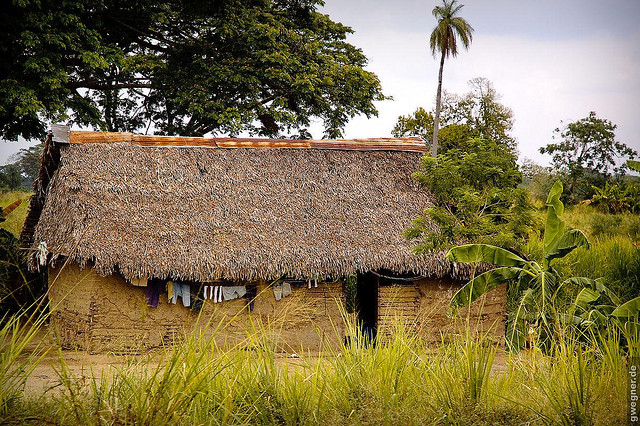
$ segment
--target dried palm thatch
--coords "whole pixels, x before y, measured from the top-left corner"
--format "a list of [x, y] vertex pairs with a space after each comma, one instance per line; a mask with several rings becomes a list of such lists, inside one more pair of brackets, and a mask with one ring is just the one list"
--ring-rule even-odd
[[418, 257], [411, 252], [411, 244], [402, 236], [412, 219], [432, 202], [410, 177], [417, 169], [421, 152], [360, 150], [347, 146], [340, 150], [315, 148], [297, 149], [231, 148], [146, 146], [129, 142], [101, 143], [97, 140], [61, 147], [59, 165], [50, 183], [40, 218], [30, 241], [32, 250], [45, 241], [51, 262], [62, 255], [83, 264], [90, 261], [101, 276], [119, 272], [127, 278], [146, 276], [171, 277], [201, 281], [222, 278], [236, 280], [274, 279], [286, 274], [296, 278], [340, 276], [382, 268], [397, 272], [439, 276], [451, 275], [451, 266], [440, 253], [427, 257]]

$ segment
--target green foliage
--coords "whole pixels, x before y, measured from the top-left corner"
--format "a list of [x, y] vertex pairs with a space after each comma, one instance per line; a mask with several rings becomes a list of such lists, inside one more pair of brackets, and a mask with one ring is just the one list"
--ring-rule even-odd
[[347, 276], [344, 283], [345, 299], [345, 306], [348, 313], [352, 313], [357, 311], [357, 274], [352, 274], [354, 275]]
[[540, 166], [531, 159], [525, 158], [520, 168], [523, 175], [523, 181], [522, 186], [528, 190], [533, 201], [537, 204], [543, 205], [546, 201], [547, 195], [556, 181], [560, 180], [562, 181], [563, 176], [552, 168]]
[[15, 163], [20, 169], [22, 175], [26, 181], [26, 182], [22, 184], [30, 187], [39, 173], [42, 153], [44, 146], [43, 142], [39, 144], [26, 148], [21, 149], [13, 158]]
[[[499, 266], [473, 278], [454, 295], [450, 303], [452, 307], [466, 306], [496, 286], [512, 283], [520, 301], [510, 315], [508, 339], [512, 348], [517, 349], [522, 343], [527, 324], [536, 331], [543, 348], [549, 350], [554, 340], [558, 340], [564, 326], [577, 326], [581, 330], [592, 327], [606, 328], [617, 317], [623, 318], [636, 317], [640, 311], [640, 296], [621, 306], [619, 297], [602, 281], [583, 277], [573, 277], [563, 281], [561, 275], [553, 266], [553, 262], [564, 257], [579, 248], [589, 248], [589, 242], [581, 231], [573, 229], [566, 230], [566, 225], [563, 219], [564, 205], [560, 200], [563, 190], [561, 182], [557, 180], [547, 198], [547, 217], [541, 252], [542, 264], [526, 259], [499, 247], [479, 244], [462, 245], [451, 249], [445, 257], [450, 261], [468, 263], [487, 263]], [[568, 286], [580, 289], [571, 306], [563, 308], [560, 297], [562, 288]]]
[[39, 172], [43, 144], [39, 144], [22, 150], [10, 158], [11, 163], [4, 166], [0, 166], [0, 191], [28, 190], [27, 188], [31, 188]]
[[584, 276], [594, 279], [601, 277], [610, 289], [624, 302], [636, 297], [640, 292], [640, 249], [631, 242], [626, 236], [602, 236], [594, 240], [590, 250], [579, 249], [564, 259], [556, 265], [557, 270], [564, 275]]
[[45, 278], [43, 274], [31, 272], [28, 269], [24, 255], [19, 245], [19, 240], [12, 234], [4, 229], [0, 229], [0, 311], [4, 313], [11, 312], [16, 312], [24, 306], [28, 306], [35, 301], [45, 292]]
[[626, 212], [635, 213], [640, 213], [640, 185], [632, 183], [618, 182], [612, 182], [606, 181], [603, 187], [592, 187], [593, 195], [590, 200], [585, 201], [595, 206], [600, 210], [605, 213], [617, 214]]
[[[514, 122], [512, 110], [500, 103], [501, 96], [494, 88], [491, 82], [485, 78], [474, 78], [468, 82], [471, 90], [463, 95], [449, 94], [445, 92], [442, 107], [440, 121], [438, 154], [443, 154], [452, 149], [459, 148], [461, 144], [472, 138], [482, 138], [492, 140], [514, 152], [516, 147], [515, 140], [510, 135]], [[420, 107], [412, 114], [399, 117], [392, 131], [393, 135], [397, 137], [410, 136], [420, 136], [426, 141], [431, 141], [433, 136], [434, 120], [434, 114]]]
[[458, 16], [458, 12], [465, 6], [461, 4], [457, 4], [457, 0], [443, 0], [442, 6], [435, 6], [431, 14], [437, 19], [437, 24], [430, 36], [430, 45], [433, 55], [440, 53], [446, 57], [456, 57], [458, 53], [458, 38], [466, 50], [470, 46], [473, 36], [473, 27], [463, 18]]
[[2, 62], [0, 66], [0, 136], [7, 139], [43, 137], [47, 120], [68, 121], [109, 131], [133, 131], [153, 129], [156, 133], [194, 135], [213, 133], [237, 134], [241, 131], [272, 136], [295, 133], [301, 137], [308, 136], [307, 128], [312, 120], [321, 119], [327, 136], [339, 136], [346, 121], [358, 114], [373, 115], [377, 113], [373, 101], [384, 99], [377, 76], [363, 69], [368, 61], [361, 50], [345, 41], [352, 30], [316, 10], [323, 2], [290, 0], [274, 1], [235, 0], [224, 2], [118, 1], [93, 0], [80, 2], [61, 2], [53, 0], [9, 1], [0, 12]]
[[21, 392], [28, 377], [46, 354], [48, 349], [44, 350], [42, 342], [37, 340], [37, 336], [48, 317], [48, 314], [29, 316], [34, 312], [21, 309], [15, 316], [3, 316], [0, 321], [0, 418], [4, 417], [19, 403]]
[[[399, 116], [397, 121], [392, 130], [392, 135], [395, 137], [418, 136], [427, 141], [431, 141], [433, 136], [434, 117], [432, 112], [428, 111], [419, 106], [413, 114]], [[440, 147], [438, 153], [442, 152]]]
[[[515, 162], [515, 155], [493, 141], [482, 139], [471, 139], [439, 156], [435, 159], [429, 156], [422, 157], [422, 171], [414, 174], [414, 178], [432, 193], [435, 199], [435, 205], [425, 210], [423, 214], [414, 220], [412, 227], [405, 232], [408, 239], [422, 239], [416, 248], [417, 252], [427, 252], [439, 248], [448, 247], [461, 241], [472, 241], [518, 248], [520, 239], [526, 235], [532, 223], [531, 209], [526, 191], [516, 187], [522, 179]], [[437, 225], [439, 232], [434, 232], [432, 222]]]
[[[0, 193], [0, 206], [5, 208], [0, 215], [8, 214], [0, 230], [0, 313], [16, 312], [36, 301], [45, 291], [45, 276], [40, 273], [35, 273], [28, 270], [23, 252], [20, 248], [18, 237], [28, 209], [28, 193], [10, 192], [12, 193]], [[16, 201], [23, 201], [9, 213], [7, 206], [16, 206]]]
[[640, 172], [640, 161], [631, 160], [627, 160], [626, 164], [628, 168], [629, 168], [635, 171]]
[[19, 166], [15, 164], [7, 164], [9, 165], [0, 166], [0, 190], [4, 189], [10, 191], [14, 191], [22, 186], [23, 178], [20, 172]]
[[594, 358], [592, 353], [585, 354], [584, 349], [575, 343], [569, 344], [565, 341], [553, 347], [552, 356], [558, 362], [549, 368], [549, 374], [535, 375], [535, 381], [550, 406], [552, 415], [543, 416], [545, 423], [566, 425], [567, 426], [596, 424], [594, 407], [598, 391], [604, 391], [596, 387], [597, 378], [593, 375], [597, 374], [597, 369], [590, 368], [589, 364]]
[[567, 175], [569, 197], [570, 201], [588, 199], [591, 195], [592, 187], [602, 187], [607, 179], [611, 178], [612, 174], [623, 174], [627, 165], [617, 166], [617, 159], [624, 157], [633, 157], [637, 155], [635, 151], [616, 139], [615, 132], [617, 126], [607, 119], [601, 119], [597, 117], [595, 112], [590, 112], [589, 116], [569, 124], [563, 129], [556, 129], [554, 139], [558, 138], [560, 142], [549, 144], [545, 147], [540, 148], [540, 152], [550, 154], [554, 165], [557, 169]]
[[[288, 360], [275, 351], [276, 330], [262, 324], [247, 330], [246, 342], [231, 348], [217, 347], [215, 340], [196, 331], [179, 344], [165, 348], [153, 354], [127, 358], [126, 362], [99, 370], [96, 366], [77, 370], [68, 365], [62, 356], [51, 361], [59, 375], [60, 383], [56, 391], [30, 399], [14, 392], [2, 422], [20, 424], [26, 422], [56, 424], [300, 424], [404, 424], [408, 425], [441, 424], [513, 425], [524, 424], [623, 424], [627, 411], [627, 357], [619, 349], [620, 332], [613, 330], [608, 337], [594, 336], [584, 344], [567, 335], [551, 348], [549, 356], [536, 351], [505, 357], [495, 342], [464, 332], [451, 342], [429, 347], [413, 333], [407, 333], [399, 323], [398, 331], [389, 339], [374, 345], [355, 345], [330, 349], [322, 358], [303, 353], [299, 359]], [[0, 338], [5, 337], [3, 354], [11, 354], [10, 367], [30, 357], [27, 368], [10, 368], [18, 382], [23, 383], [41, 356], [39, 349], [33, 352], [3, 329]], [[637, 335], [625, 332], [631, 356], [639, 349]], [[35, 336], [42, 325], [40, 320], [29, 335]], [[211, 326], [214, 333], [225, 330]], [[347, 327], [358, 328], [348, 322]]]

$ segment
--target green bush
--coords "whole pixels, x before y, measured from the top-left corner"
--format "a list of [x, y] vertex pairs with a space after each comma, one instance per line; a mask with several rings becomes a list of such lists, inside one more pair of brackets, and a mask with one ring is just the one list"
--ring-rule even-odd
[[[509, 150], [493, 141], [484, 139], [471, 139], [462, 143], [456, 148], [439, 155], [436, 159], [427, 155], [422, 158], [422, 171], [414, 173], [413, 177], [434, 196], [434, 206], [428, 208], [413, 221], [412, 225], [405, 233], [406, 238], [417, 241], [416, 252], [423, 253], [450, 247], [461, 242], [471, 241], [497, 245], [513, 248], [518, 248], [533, 225], [532, 207], [527, 193], [524, 189], [516, 187], [522, 180], [522, 175], [517, 167], [515, 154]], [[438, 231], [434, 232], [434, 223]]]

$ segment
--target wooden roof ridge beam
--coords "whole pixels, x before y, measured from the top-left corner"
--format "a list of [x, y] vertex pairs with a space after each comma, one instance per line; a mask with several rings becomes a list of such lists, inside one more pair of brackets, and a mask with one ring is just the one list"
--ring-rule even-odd
[[287, 148], [306, 149], [304, 148], [355, 150], [394, 150], [426, 152], [427, 148], [422, 139], [418, 137], [388, 138], [333, 139], [311, 140], [288, 139], [252, 138], [233, 138], [223, 137], [211, 138], [174, 136], [140, 135], [124, 132], [70, 131], [69, 143], [73, 144], [92, 143], [105, 143], [128, 142], [138, 146], [179, 147], [244, 148]]
[[106, 143], [127, 142], [131, 142], [134, 136], [132, 133], [124, 132], [106, 132], [84, 131], [71, 131], [69, 137], [69, 144], [94, 143]]

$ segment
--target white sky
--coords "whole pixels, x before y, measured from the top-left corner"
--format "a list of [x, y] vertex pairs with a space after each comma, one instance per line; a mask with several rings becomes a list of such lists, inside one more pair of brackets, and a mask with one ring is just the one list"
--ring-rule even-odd
[[[619, 140], [640, 152], [640, 27], [637, 23], [640, 16], [640, 0], [536, 0], [461, 0], [465, 6], [460, 13], [475, 29], [472, 47], [445, 63], [443, 87], [448, 91], [462, 94], [468, 90], [467, 81], [475, 77], [487, 77], [502, 96], [501, 102], [513, 110], [515, 118], [514, 135], [518, 141], [521, 157], [528, 157], [547, 165], [549, 158], [538, 153], [538, 148], [550, 142], [553, 130], [561, 124], [586, 117], [591, 110], [618, 125], [617, 134]], [[420, 106], [431, 109], [435, 103], [439, 58], [433, 58], [428, 47], [428, 38], [436, 22], [430, 11], [442, 1], [428, 0], [327, 0], [323, 11], [334, 19], [352, 27], [356, 32], [348, 39], [371, 59], [368, 68], [380, 77], [385, 94], [393, 96], [394, 100], [378, 103], [379, 118], [355, 118], [346, 128], [345, 137], [388, 137], [398, 116], [410, 113]]]
[[[476, 28], [471, 48], [445, 63], [443, 87], [449, 92], [462, 93], [467, 91], [467, 81], [475, 77], [487, 77], [502, 96], [501, 102], [513, 110], [515, 118], [514, 135], [518, 141], [521, 157], [528, 157], [546, 165], [550, 159], [538, 153], [538, 148], [550, 142], [554, 129], [564, 123], [586, 117], [591, 110], [618, 125], [617, 134], [619, 140], [640, 152], [640, 25], [640, 0], [461, 0], [465, 5], [460, 14]], [[368, 68], [380, 77], [385, 94], [393, 96], [394, 100], [377, 103], [379, 118], [356, 117], [347, 126], [344, 133], [347, 138], [389, 136], [398, 116], [411, 113], [419, 106], [433, 108], [437, 83], [438, 60], [432, 57], [428, 47], [428, 37], [436, 23], [431, 11], [438, 2], [434, 0], [327, 0], [322, 12], [355, 30], [348, 40], [363, 50], [370, 60]], [[27, 143], [0, 142], [0, 165]], [[322, 137], [322, 132], [312, 129], [313, 137]]]

